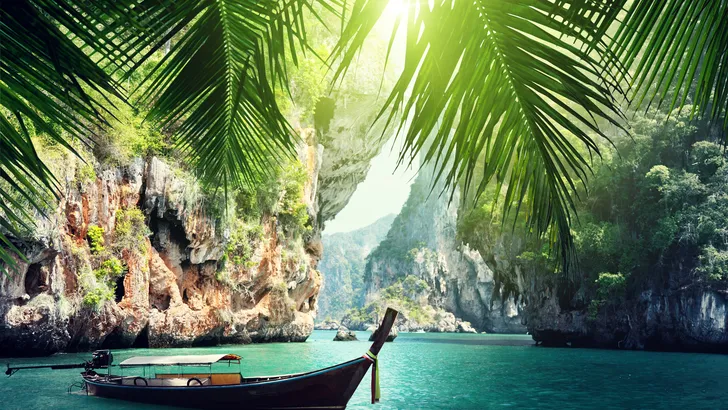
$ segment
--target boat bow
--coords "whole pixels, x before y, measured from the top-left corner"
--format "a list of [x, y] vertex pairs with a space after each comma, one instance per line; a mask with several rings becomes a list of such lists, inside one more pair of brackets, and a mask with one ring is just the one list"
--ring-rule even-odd
[[371, 399], [372, 403], [378, 402], [380, 398], [380, 384], [379, 380], [378, 355], [387, 339], [398, 313], [395, 309], [387, 308], [385, 315], [382, 322], [379, 327], [375, 332], [377, 333], [373, 344], [363, 357], [369, 361], [373, 365], [372, 370], [371, 393]]

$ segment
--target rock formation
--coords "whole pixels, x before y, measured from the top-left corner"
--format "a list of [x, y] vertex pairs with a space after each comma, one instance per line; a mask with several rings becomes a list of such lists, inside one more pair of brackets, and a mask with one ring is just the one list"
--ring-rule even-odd
[[320, 136], [319, 141], [323, 146], [325, 154], [322, 163], [318, 189], [319, 223], [322, 228], [325, 222], [334, 218], [346, 205], [360, 183], [364, 181], [371, 165], [371, 161], [380, 151], [387, 139], [381, 137], [381, 130], [378, 126], [372, 129], [372, 123], [380, 107], [375, 96], [362, 95], [354, 99], [340, 98], [337, 102], [327, 99], [331, 107], [333, 117], [328, 121], [318, 121], [316, 127]]
[[336, 321], [332, 320], [326, 320], [322, 322], [315, 323], [314, 328], [316, 330], [337, 330], [341, 327], [342, 327], [340, 323]]
[[[55, 211], [47, 218], [40, 218], [35, 236], [15, 241], [28, 261], [18, 260], [19, 271], [0, 278], [0, 354], [11, 356], [47, 354], [54, 352], [106, 348], [183, 346], [274, 341], [305, 341], [312, 330], [321, 277], [316, 268], [321, 252], [316, 228], [304, 241], [292, 241], [282, 235], [275, 215], [263, 215], [259, 221], [259, 237], [245, 239], [251, 248], [250, 257], [244, 264], [223, 263], [225, 248], [231, 234], [227, 226], [220, 226], [220, 219], [212, 216], [209, 207], [191, 200], [195, 187], [157, 157], [137, 159], [127, 166], [107, 168], [87, 180], [76, 178], [69, 183], [66, 194]], [[307, 173], [303, 199], [314, 227], [316, 223], [316, 189], [322, 149], [309, 138], [308, 143], [299, 148], [299, 158]], [[117, 279], [103, 270], [113, 268], [112, 248], [119, 257], [123, 271]], [[142, 214], [141, 225], [116, 226], [129, 223], [123, 215]], [[74, 175], [74, 166], [71, 162], [69, 174]]]
[[338, 330], [333, 340], [336, 341], [356, 341], [358, 340], [355, 333], [353, 331], [349, 330], [345, 327], [341, 326]]
[[478, 333], [472, 327], [471, 323], [455, 317], [452, 313], [441, 311], [436, 313], [434, 320], [430, 323], [424, 325], [409, 319], [404, 315], [398, 316], [395, 324], [396, 330], [403, 332], [419, 332], [423, 331], [429, 333]]
[[594, 282], [585, 280], [580, 272], [574, 272], [572, 280], [537, 261], [522, 257], [531, 250], [522, 234], [505, 232], [498, 235], [481, 251], [488, 265], [496, 275], [502, 287], [518, 294], [522, 304], [520, 316], [535, 341], [544, 346], [560, 346], [712, 352], [728, 352], [728, 291], [723, 284], [695, 280], [696, 256], [678, 247], [664, 258], [660, 266], [655, 266], [649, 279], [634, 283], [626, 294], [608, 303], [596, 312], [590, 312], [589, 307], [596, 295]]
[[[276, 215], [264, 215], [243, 228], [245, 258], [237, 263], [227, 261], [226, 249], [235, 233], [207, 205], [194, 201], [199, 189], [193, 177], [187, 177], [158, 158], [136, 159], [126, 166], [97, 166], [84, 173], [80, 162], [72, 158], [57, 179], [66, 181], [65, 196], [47, 218], [39, 218], [36, 231], [14, 241], [28, 261], [18, 261], [18, 273], [0, 278], [0, 355], [33, 355], [101, 347], [178, 346], [275, 341], [303, 341], [311, 334], [322, 278], [316, 267], [324, 251], [320, 233], [325, 222], [333, 218], [346, 204], [360, 182], [366, 177], [371, 161], [385, 143], [380, 130], [369, 129], [377, 106], [371, 97], [346, 98], [331, 107], [331, 115], [317, 132], [305, 130], [297, 150], [298, 158], [307, 175], [301, 200], [305, 205], [311, 229], [302, 240], [283, 235]], [[116, 227], [118, 216], [129, 210], [140, 210], [144, 216], [142, 239], [129, 248], [120, 249]], [[120, 277], [105, 274], [103, 262], [115, 266], [101, 247], [92, 249], [88, 229], [109, 247], [113, 247], [124, 272]]]
[[600, 309], [598, 315], [590, 314], [588, 307], [590, 289], [586, 283], [571, 285], [542, 274], [528, 275], [530, 288], [526, 290], [529, 301], [526, 317], [528, 329], [537, 343], [549, 346], [565, 346], [708, 352], [728, 352], [728, 291], [703, 283], [690, 281], [692, 262], [687, 258], [678, 257], [673, 263], [667, 263], [653, 279], [642, 284], [636, 292], [626, 295], [623, 300]]
[[474, 334], [478, 333], [471, 325], [469, 322], [464, 322], [462, 321], [457, 323], [456, 332], [459, 333], [470, 333]]
[[364, 301], [364, 286], [363, 279], [367, 255], [382, 241], [396, 216], [392, 214], [381, 218], [370, 225], [353, 231], [331, 234], [324, 234], [322, 238], [325, 251], [318, 267], [324, 277], [319, 303], [319, 319], [334, 318], [339, 320], [347, 309], [357, 306], [361, 306]]
[[[275, 341], [303, 341], [311, 334], [322, 278], [316, 267], [324, 251], [320, 233], [325, 222], [333, 218], [346, 204], [360, 182], [366, 177], [371, 161], [385, 143], [380, 130], [369, 129], [377, 107], [372, 97], [345, 98], [331, 106], [330, 115], [318, 131], [304, 130], [296, 153], [306, 175], [302, 198], [311, 230], [297, 240], [281, 232], [281, 223], [274, 214], [262, 215], [259, 220], [244, 222], [240, 247], [245, 257], [234, 263], [227, 259], [227, 249], [236, 233], [225, 223], [207, 204], [194, 201], [199, 190], [196, 181], [158, 158], [136, 159], [126, 166], [84, 166], [72, 156], [57, 178], [66, 182], [63, 199], [47, 218], [39, 217], [36, 231], [14, 241], [28, 260], [18, 260], [18, 272], [0, 278], [0, 355], [34, 355], [101, 347], [118, 348], [134, 346], [161, 347]], [[118, 241], [117, 218], [132, 209], [143, 213], [143, 224], [134, 228], [137, 239], [132, 246]], [[93, 246], [91, 236], [100, 243]]]
[[[525, 333], [526, 329], [520, 320], [525, 306], [521, 296], [508, 293], [495, 281], [493, 269], [477, 250], [472, 249], [457, 241], [457, 206], [460, 195], [456, 192], [451, 202], [447, 193], [439, 196], [440, 188], [430, 191], [433, 174], [431, 167], [424, 167], [419, 173], [411, 188], [410, 195], [401, 212], [395, 219], [385, 239], [369, 257], [365, 273], [365, 282], [367, 286], [367, 300], [374, 300], [379, 291], [408, 275], [413, 275], [427, 282], [431, 291], [429, 295], [429, 304], [436, 309], [451, 312], [455, 316], [471, 323], [476, 329], [497, 333]], [[450, 329], [445, 324], [442, 329]], [[444, 317], [441, 313], [439, 321]]]

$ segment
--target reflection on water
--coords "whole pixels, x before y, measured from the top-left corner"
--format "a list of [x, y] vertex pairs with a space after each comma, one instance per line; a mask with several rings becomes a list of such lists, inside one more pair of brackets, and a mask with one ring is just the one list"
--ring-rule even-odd
[[[376, 405], [369, 404], [369, 380], [367, 376], [352, 399], [349, 409], [480, 409], [503, 408], [575, 409], [614, 408], [670, 409], [674, 408], [709, 409], [728, 408], [728, 355], [640, 352], [582, 349], [554, 349], [534, 347], [529, 335], [401, 334], [394, 343], [387, 343], [380, 354], [382, 401]], [[333, 342], [334, 331], [316, 331], [307, 343], [288, 343], [184, 349], [135, 349], [115, 352], [115, 363], [135, 355], [192, 354], [220, 352], [242, 355], [244, 375], [261, 375], [300, 372], [321, 368], [358, 357], [368, 350], [367, 332], [358, 332], [360, 342]], [[77, 370], [22, 371], [0, 383], [0, 409], [47, 409], [76, 410], [82, 408], [121, 409], [146, 409], [161, 408], [98, 398], [67, 394], [68, 385], [80, 379]], [[59, 354], [50, 358], [8, 359], [13, 363], [73, 363], [88, 359], [89, 354]]]

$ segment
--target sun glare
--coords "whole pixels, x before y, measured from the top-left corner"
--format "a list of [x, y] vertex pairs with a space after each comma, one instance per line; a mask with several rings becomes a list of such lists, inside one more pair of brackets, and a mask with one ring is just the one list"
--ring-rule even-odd
[[415, 2], [411, 0], [389, 0], [382, 14], [382, 18], [378, 22], [375, 29], [379, 34], [381, 36], [388, 38], [392, 35], [392, 29], [396, 20], [401, 19], [406, 19], [411, 4]]
[[408, 0], [390, 0], [387, 6], [386, 13], [392, 16], [398, 16], [407, 14], [408, 4]]

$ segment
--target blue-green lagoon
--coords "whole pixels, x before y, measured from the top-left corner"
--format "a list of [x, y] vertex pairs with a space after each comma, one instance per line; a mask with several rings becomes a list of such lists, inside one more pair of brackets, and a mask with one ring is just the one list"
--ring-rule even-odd
[[[364, 380], [348, 405], [353, 409], [496, 409], [502, 408], [577, 409], [679, 409], [728, 409], [728, 356], [723, 355], [580, 349], [535, 348], [527, 335], [413, 334], [403, 333], [392, 343], [387, 343], [380, 354], [382, 393], [381, 404], [369, 405], [369, 374]], [[280, 343], [184, 349], [139, 349], [115, 351], [115, 363], [131, 356], [149, 354], [199, 354], [213, 352], [235, 353], [243, 356], [244, 375], [262, 375], [307, 371], [339, 363], [362, 355], [368, 348], [368, 332], [357, 332], [360, 342], [333, 342], [334, 331], [315, 331], [306, 343]], [[0, 410], [54, 409], [65, 410], [88, 408], [107, 409], [160, 409], [164, 408], [67, 393], [68, 385], [80, 379], [78, 370], [26, 370], [0, 382]], [[46, 358], [0, 359], [12, 363], [76, 363], [91, 357], [88, 353], [56, 355]]]

